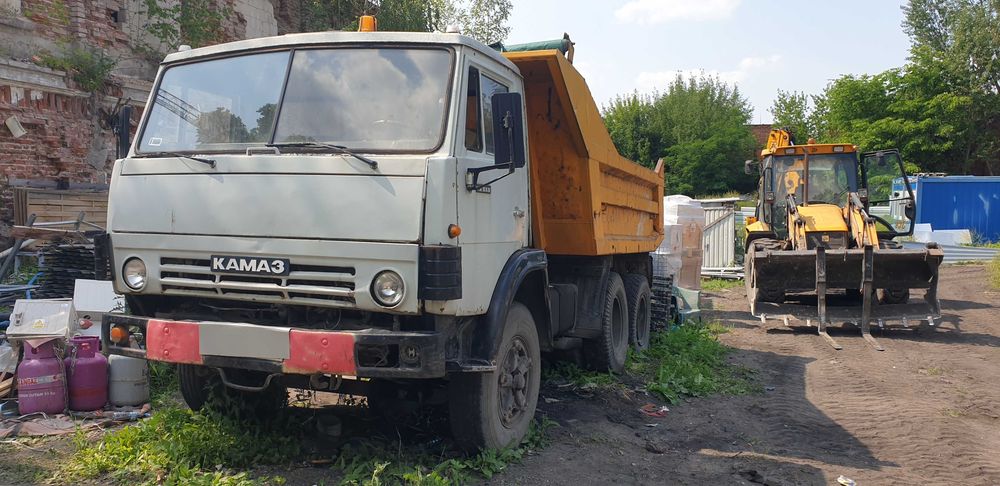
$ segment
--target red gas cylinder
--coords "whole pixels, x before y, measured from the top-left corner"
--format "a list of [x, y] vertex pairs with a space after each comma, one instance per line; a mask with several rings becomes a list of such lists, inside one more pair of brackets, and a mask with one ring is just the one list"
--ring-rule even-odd
[[106, 405], [108, 396], [108, 361], [103, 355], [97, 352], [99, 344], [99, 338], [95, 336], [77, 336], [70, 340], [71, 347], [67, 356], [64, 361], [66, 371], [69, 393], [69, 409], [76, 411], [91, 411], [101, 409]]
[[66, 406], [66, 384], [61, 361], [55, 356], [53, 340], [40, 345], [36, 348], [26, 341], [24, 345], [24, 356], [17, 368], [18, 407], [21, 414], [27, 414], [40, 412], [50, 414], [62, 413]]

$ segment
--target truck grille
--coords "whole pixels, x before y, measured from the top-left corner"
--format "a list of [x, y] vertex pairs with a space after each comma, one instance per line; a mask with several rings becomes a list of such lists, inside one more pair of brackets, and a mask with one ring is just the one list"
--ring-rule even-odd
[[281, 276], [223, 274], [211, 272], [209, 259], [164, 258], [160, 258], [160, 280], [164, 294], [212, 297], [226, 297], [273, 303], [282, 303], [336, 307], [354, 307], [355, 271], [354, 267], [343, 267], [291, 264], [289, 275]]

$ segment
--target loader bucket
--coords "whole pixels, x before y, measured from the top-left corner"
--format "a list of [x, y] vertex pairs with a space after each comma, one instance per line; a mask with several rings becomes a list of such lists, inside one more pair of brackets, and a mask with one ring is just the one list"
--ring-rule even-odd
[[[937, 248], [915, 249], [820, 249], [813, 250], [777, 250], [757, 249], [747, 254], [747, 284], [751, 313], [758, 318], [788, 317], [803, 320], [817, 320], [823, 323], [896, 320], [923, 320], [940, 318], [940, 309], [937, 297], [938, 269], [943, 259], [943, 251]], [[870, 297], [874, 289], [890, 289], [896, 291], [915, 289], [927, 289], [924, 298], [903, 303], [877, 303]], [[853, 291], [854, 296], [837, 291], [834, 296], [827, 294], [839, 289]]]

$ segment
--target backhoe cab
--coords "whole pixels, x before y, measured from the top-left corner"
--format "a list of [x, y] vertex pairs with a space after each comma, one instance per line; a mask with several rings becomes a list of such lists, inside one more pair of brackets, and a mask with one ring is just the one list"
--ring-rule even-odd
[[[746, 282], [751, 314], [761, 319], [805, 319], [808, 324], [816, 321], [819, 332], [837, 349], [841, 348], [825, 331], [831, 321], [859, 323], [864, 337], [877, 349], [883, 349], [870, 335], [869, 326], [874, 319], [881, 328], [890, 320], [908, 322], [926, 320], [929, 326], [941, 315], [936, 295], [937, 271], [944, 253], [933, 244], [921, 249], [905, 249], [893, 238], [912, 235], [915, 204], [898, 151], [888, 150], [862, 154], [860, 164], [856, 146], [849, 144], [795, 144], [786, 130], [772, 130], [759, 165], [759, 200], [755, 215], [746, 226]], [[921, 303], [910, 303], [910, 289], [927, 289]], [[892, 182], [902, 176], [904, 191], [892, 192]], [[903, 211], [890, 211], [890, 205], [903, 207]]]

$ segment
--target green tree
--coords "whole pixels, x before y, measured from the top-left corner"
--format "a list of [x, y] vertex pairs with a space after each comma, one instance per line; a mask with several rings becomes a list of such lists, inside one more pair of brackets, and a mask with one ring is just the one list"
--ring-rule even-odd
[[776, 98], [772, 106], [769, 110], [773, 118], [775, 126], [790, 129], [793, 139], [803, 144], [808, 138], [816, 136], [816, 129], [811, 115], [810, 100], [809, 96], [803, 92], [799, 92], [779, 90]]
[[662, 139], [653, 128], [653, 106], [654, 96], [646, 95], [634, 92], [628, 95], [619, 95], [604, 107], [604, 122], [620, 154], [629, 159], [651, 168], [657, 159], [664, 153]]
[[972, 127], [958, 143], [960, 165], [955, 168], [965, 173], [980, 172], [994, 174], [1000, 171], [1000, 92], [1000, 0], [911, 0], [904, 8], [904, 28], [911, 38], [913, 63], [928, 63], [939, 67], [946, 76], [949, 90], [964, 103], [966, 118]]
[[303, 12], [299, 19], [299, 30], [305, 32], [335, 30], [356, 30], [359, 15], [372, 14], [377, 15], [379, 31], [410, 31], [421, 32], [444, 31], [448, 25], [455, 24], [461, 26], [464, 33], [488, 44], [504, 40], [509, 33], [508, 21], [512, 8], [511, 0], [380, 0], [376, 2], [369, 0], [301, 0]]
[[487, 44], [491, 44], [505, 40], [509, 34], [510, 28], [507, 23], [512, 10], [511, 0], [469, 0], [457, 8], [456, 19], [462, 27], [464, 33]]
[[634, 94], [618, 97], [603, 108], [605, 123], [617, 148], [623, 155], [651, 168], [658, 158], [664, 158], [666, 166], [665, 181], [668, 193], [683, 193], [691, 196], [731, 191], [752, 191], [755, 181], [743, 173], [743, 161], [753, 153], [755, 143], [749, 130], [752, 108], [737, 88], [728, 85], [717, 78], [704, 76], [688, 78], [677, 76], [664, 91], [646, 95]]

